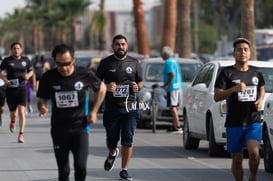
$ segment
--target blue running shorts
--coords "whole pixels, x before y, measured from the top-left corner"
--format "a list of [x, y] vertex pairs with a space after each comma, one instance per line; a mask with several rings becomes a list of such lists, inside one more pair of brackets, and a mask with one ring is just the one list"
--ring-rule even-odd
[[251, 124], [246, 126], [238, 127], [228, 127], [226, 128], [227, 140], [227, 151], [231, 153], [237, 153], [242, 151], [243, 147], [245, 147], [248, 140], [255, 140], [259, 142], [261, 142], [262, 134], [262, 123], [253, 123]]

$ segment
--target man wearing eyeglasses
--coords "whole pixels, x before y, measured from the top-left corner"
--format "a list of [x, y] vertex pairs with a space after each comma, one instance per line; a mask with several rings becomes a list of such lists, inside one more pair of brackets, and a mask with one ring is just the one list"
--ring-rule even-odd
[[[40, 116], [44, 116], [48, 111], [46, 102], [49, 98], [52, 104], [51, 127], [51, 135], [53, 142], [53, 146], [58, 167], [59, 181], [68, 181], [69, 179], [70, 168], [69, 163], [69, 152], [71, 151], [74, 159], [75, 181], [84, 181], [86, 177], [86, 172], [88, 152], [90, 125], [96, 122], [97, 118], [97, 113], [105, 96], [106, 90], [105, 84], [89, 69], [81, 67], [75, 67], [75, 56], [73, 47], [62, 44], [56, 46], [52, 52], [52, 56], [57, 66], [57, 67], [46, 72], [41, 78], [37, 94], [38, 100], [38, 109], [40, 113]], [[89, 99], [94, 100], [94, 96], [89, 93], [94, 92], [97, 98], [91, 108]]]

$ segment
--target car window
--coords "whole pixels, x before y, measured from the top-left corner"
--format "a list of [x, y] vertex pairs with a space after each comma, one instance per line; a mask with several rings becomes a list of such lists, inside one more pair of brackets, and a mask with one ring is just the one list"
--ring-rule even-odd
[[200, 83], [205, 83], [207, 87], [208, 87], [212, 79], [213, 71], [214, 66], [211, 64], [207, 64], [209, 65], [205, 65], [198, 73], [192, 85], [193, 86]]
[[180, 64], [181, 69], [182, 73], [182, 78], [183, 82], [192, 82], [192, 81], [197, 73], [199, 71], [202, 66], [202, 64]]
[[259, 67], [258, 69], [262, 74], [264, 78], [265, 82], [265, 92], [273, 92], [273, 68], [263, 68]]
[[[146, 66], [144, 75], [144, 79], [149, 82], [162, 82], [163, 80], [163, 72], [164, 62], [160, 63], [147, 63]], [[192, 81], [197, 73], [199, 71], [203, 64], [197, 63], [196, 64], [190, 63], [180, 63], [180, 67], [182, 72], [182, 81], [185, 82], [192, 82]], [[141, 66], [145, 66], [145, 64], [144, 64]]]
[[266, 61], [272, 59], [273, 59], [273, 48], [271, 47], [267, 48], [261, 48], [256, 50], [257, 54], [257, 58], [258, 60], [262, 60]]
[[145, 80], [149, 82], [162, 82], [163, 78], [163, 68], [164, 64], [162, 63], [149, 63], [146, 65], [145, 74]]

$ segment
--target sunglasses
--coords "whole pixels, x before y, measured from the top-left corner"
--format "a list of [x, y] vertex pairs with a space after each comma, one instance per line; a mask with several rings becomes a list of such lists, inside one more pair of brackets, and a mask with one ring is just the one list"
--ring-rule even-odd
[[72, 64], [73, 60], [69, 62], [56, 62], [58, 61], [55, 62], [58, 67], [62, 67], [69, 66]]

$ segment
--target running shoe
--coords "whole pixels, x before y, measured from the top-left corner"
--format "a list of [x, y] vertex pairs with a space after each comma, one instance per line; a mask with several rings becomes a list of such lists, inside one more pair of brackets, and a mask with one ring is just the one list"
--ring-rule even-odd
[[166, 131], [169, 133], [181, 133], [179, 134], [183, 133], [183, 131], [181, 127], [171, 127]]
[[28, 113], [33, 113], [33, 109], [31, 105], [29, 105], [28, 108]]
[[11, 121], [10, 124], [10, 132], [14, 132], [15, 130], [16, 121]]
[[129, 177], [127, 170], [123, 170], [120, 172], [120, 176], [122, 180], [126, 180], [131, 181], [134, 179], [130, 176]]
[[24, 138], [23, 134], [19, 134], [18, 137], [18, 143], [24, 143]]
[[119, 154], [119, 150], [120, 149], [116, 148], [116, 153], [114, 157], [110, 152], [109, 152], [108, 156], [105, 161], [104, 165], [104, 169], [109, 172], [110, 171], [111, 171], [114, 166], [114, 163], [116, 158]]

